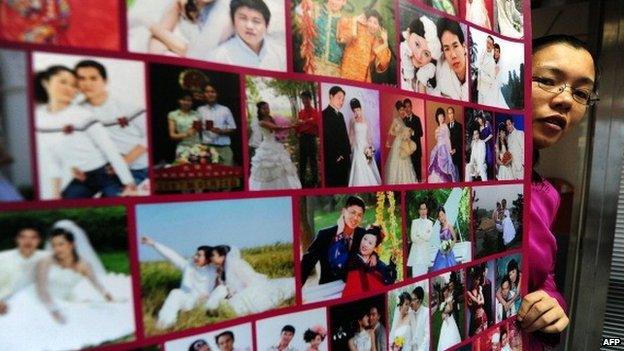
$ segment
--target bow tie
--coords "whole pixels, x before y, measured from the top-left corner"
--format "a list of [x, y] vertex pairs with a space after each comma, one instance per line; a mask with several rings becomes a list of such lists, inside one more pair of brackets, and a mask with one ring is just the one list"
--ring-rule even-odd
[[63, 133], [65, 134], [69, 134], [73, 133], [75, 128], [74, 127], [74, 126], [70, 124], [63, 127]]
[[118, 124], [123, 128], [128, 127], [129, 123], [129, 121], [127, 117], [121, 117], [117, 119]]

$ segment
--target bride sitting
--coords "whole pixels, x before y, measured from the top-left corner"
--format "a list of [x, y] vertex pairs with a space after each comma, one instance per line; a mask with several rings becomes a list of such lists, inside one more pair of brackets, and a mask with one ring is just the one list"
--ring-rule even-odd
[[216, 310], [221, 302], [231, 307], [237, 316], [241, 316], [265, 311], [276, 308], [295, 296], [295, 281], [294, 277], [271, 279], [266, 276], [255, 271], [251, 265], [242, 258], [239, 249], [224, 245], [213, 247], [210, 262], [217, 267], [217, 286], [211, 293], [205, 305], [208, 311]]
[[107, 273], [92, 247], [84, 231], [70, 220], [63, 220], [54, 224], [47, 247], [51, 247], [52, 255], [43, 259], [36, 265], [36, 283], [23, 289], [12, 296], [9, 301], [12, 308], [0, 320], [0, 338], [3, 342], [3, 349], [20, 350], [56, 350], [79, 349], [129, 337], [135, 332], [131, 287], [130, 277]]

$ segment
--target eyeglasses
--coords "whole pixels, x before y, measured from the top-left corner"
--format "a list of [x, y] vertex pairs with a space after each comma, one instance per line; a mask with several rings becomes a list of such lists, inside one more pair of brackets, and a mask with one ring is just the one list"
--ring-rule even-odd
[[564, 92], [568, 88], [570, 88], [571, 95], [574, 100], [578, 103], [587, 106], [592, 106], [598, 102], [599, 100], [597, 93], [594, 92], [589, 89], [581, 88], [574, 88], [567, 83], [556, 82], [555, 80], [548, 78], [535, 76], [532, 77], [532, 81], [537, 83], [538, 87], [545, 91], [558, 95]]

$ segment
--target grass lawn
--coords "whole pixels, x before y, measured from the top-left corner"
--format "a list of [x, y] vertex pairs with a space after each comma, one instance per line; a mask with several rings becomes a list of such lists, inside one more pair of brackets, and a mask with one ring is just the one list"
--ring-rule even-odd
[[123, 252], [116, 252], [102, 253], [98, 255], [107, 272], [120, 273], [130, 275], [130, 270], [129, 261], [127, 252], [121, 251]]

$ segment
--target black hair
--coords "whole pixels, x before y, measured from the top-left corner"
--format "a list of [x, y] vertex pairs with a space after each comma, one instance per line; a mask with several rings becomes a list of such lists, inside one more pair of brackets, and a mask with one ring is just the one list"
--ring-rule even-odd
[[105, 66], [100, 63], [94, 60], [83, 60], [79, 62], [75, 65], [74, 71], [76, 72], [81, 68], [95, 68], [103, 79], [103, 80], [107, 81], [107, 72]]
[[300, 97], [303, 98], [305, 97], [306, 98], [312, 99], [312, 95], [311, 92], [306, 90], [307, 91], [304, 91], [300, 93]]
[[462, 29], [458, 22], [441, 16], [438, 20], [436, 24], [439, 40], [442, 41], [443, 34], [447, 31], [457, 36], [461, 45], [465, 44], [465, 37]]
[[[507, 140], [508, 139], [504, 138], [501, 144], [500, 138], [497, 134], [496, 139], [496, 144], [499, 152], [502, 152], [502, 148], [504, 144], [506, 150], [508, 150], [508, 145]], [[504, 124], [500, 124], [502, 125], [499, 125], [499, 133], [498, 133], [499, 135], [501, 130], [502, 131], [507, 135], [508, 135]], [[477, 130], [478, 132], [478, 129], [474, 129]]]
[[499, 44], [497, 43], [496, 42], [493, 46], [494, 49], [498, 49], [500, 51], [501, 48]]
[[[52, 239], [61, 235], [64, 239], [73, 244], [75, 243], [75, 238], [74, 234], [67, 230], [67, 229], [59, 227], [54, 227], [51, 231], [49, 235], [50, 239]], [[74, 245], [72, 252], [72, 254], [74, 259], [74, 263], [78, 262], [80, 258]]]
[[507, 264], [507, 273], [509, 274], [510, 271], [515, 270], [518, 272], [519, 272], [519, 266], [518, 262], [514, 259], [511, 259]]
[[534, 55], [541, 50], [549, 46], [560, 44], [567, 45], [575, 49], [587, 51], [591, 56], [594, 64], [595, 82], [592, 91], [597, 92], [600, 75], [600, 68], [596, 59], [596, 58], [590, 49], [587, 43], [573, 36], [564, 34], [556, 34], [554, 35], [550, 35], [534, 38], [532, 42], [533, 54]]
[[44, 239], [44, 236], [39, 226], [37, 225], [29, 225], [27, 226], [23, 226], [17, 229], [15, 233], [15, 237], [18, 237], [23, 231], [27, 230], [31, 230], [35, 232], [40, 239]]
[[418, 35], [424, 38], [425, 36], [425, 31], [424, 26], [421, 20], [419, 19], [415, 19], [410, 22], [408, 29], [409, 28], [410, 33], [413, 33]]
[[265, 21], [267, 26], [268, 26], [270, 22], [271, 14], [270, 10], [266, 4], [263, 0], [232, 0], [230, 4], [230, 16], [233, 23], [234, 21], [235, 13], [238, 9], [242, 7], [246, 7], [256, 11], [260, 12], [263, 17]]
[[511, 290], [512, 286], [511, 280], [508, 275], [504, 275], [501, 281], [501, 283], [500, 287], [502, 288], [503, 284], [506, 282], [510, 283], [509, 284], [509, 287]]
[[490, 35], [487, 35], [487, 39], [492, 40], [490, 41], [494, 42], [494, 38]]
[[196, 21], [199, 15], [199, 9], [195, 1], [196, 0], [187, 0], [186, 4], [184, 6], [184, 13], [186, 17], [192, 21]]
[[366, 210], [364, 201], [361, 197], [354, 195], [348, 197], [345, 203], [344, 208], [348, 208], [352, 206], [357, 206], [361, 208], [363, 212], [364, 211]]
[[383, 26], [383, 19], [381, 15], [377, 10], [373, 9], [369, 9], [364, 12], [366, 19], [373, 17], [377, 18], [378, 22], [380, 26]]
[[204, 254], [205, 259], [207, 260], [210, 258], [213, 248], [214, 247], [203, 245], [198, 247], [197, 247], [196, 251], [202, 251]]
[[501, 327], [500, 329], [500, 333], [501, 341], [502, 343], [502, 336], [504, 335], [508, 335], [507, 329], [505, 327]]
[[422, 287], [418, 286], [412, 291], [412, 293], [416, 298], [417, 300], [422, 301], [423, 301], [424, 297], [424, 290]]
[[43, 81], [48, 81], [54, 76], [62, 72], [68, 72], [75, 76], [75, 72], [66, 66], [60, 65], [54, 65], [49, 67], [44, 71], [38, 72], [35, 76], [35, 101], [39, 103], [47, 103], [49, 99], [49, 96], [47, 91], [43, 85]]
[[350, 106], [351, 110], [355, 110], [357, 108], [361, 108], [361, 104], [359, 100], [356, 98], [354, 98], [350, 100]]
[[401, 108], [405, 106], [404, 105], [402, 101], [401, 100], [397, 100], [395, 103], [395, 108], [397, 111]]
[[435, 113], [434, 117], [437, 125], [440, 125], [440, 122], [438, 121], [438, 117], [441, 113], [446, 119], [446, 113], [444, 109], [440, 107], [438, 107], [435, 112]]
[[232, 331], [228, 330], [225, 331], [215, 336], [215, 341], [218, 345], [219, 342], [217, 341], [223, 336], [231, 336], [229, 337], [233, 340], [235, 340], [234, 334]]
[[294, 334], [295, 332], [295, 328], [291, 325], [286, 325], [282, 328], [282, 332], [290, 332]]
[[197, 339], [190, 344], [188, 351], [197, 351], [196, 347], [197, 348], [199, 346], [208, 345], [208, 343], [203, 339]]
[[304, 332], [303, 337], [303, 338], [306, 343], [308, 343], [315, 339], [317, 335], [321, 335], [321, 336], [324, 341], [325, 336], [312, 330], [313, 329], [308, 329]]
[[204, 83], [201, 88], [202, 92], [205, 92], [205, 89], [208, 87], [212, 87], [216, 92], [216, 88], [214, 84], [207, 82], [209, 83]]
[[180, 100], [188, 98], [193, 99], [192, 93], [185, 91], [178, 95], [178, 100]]
[[211, 253], [212, 251], [212, 253], [216, 252], [219, 256], [223, 256], [227, 255], [230, 251], [231, 250], [230, 246], [226, 245], [217, 245], [219, 246], [212, 247]]
[[375, 247], [377, 247], [382, 243], [383, 239], [383, 235], [381, 226], [377, 225], [371, 225], [366, 229], [365, 234], [370, 234], [375, 236], [376, 238], [376, 242]]
[[454, 107], [452, 106], [448, 106], [447, 108], [447, 112], [449, 109], [453, 111], [454, 114], [456, 112]]
[[410, 294], [409, 293], [404, 291], [399, 296], [399, 301], [397, 305], [397, 306], [401, 306], [402, 305], [407, 301], [411, 302], [413, 300]]
[[329, 91], [329, 95], [332, 96], [333, 96], [341, 92], [342, 93], [345, 95], [346, 95], [346, 92], [339, 86], [332, 86]]
[[403, 104], [404, 106], [408, 104], [411, 106], [412, 106], [412, 102], [409, 98], [405, 98], [403, 101]]
[[440, 212], [442, 212], [446, 214], [446, 210], [445, 210], [444, 206], [440, 205], [442, 206], [439, 206], [436, 213], [437, 213], [438, 216]]
[[261, 120], [265, 117], [260, 115], [260, 109], [264, 106], [269, 104], [265, 101], [258, 101], [260, 102], [256, 103], [257, 111], [257, 116], [258, 120]]

